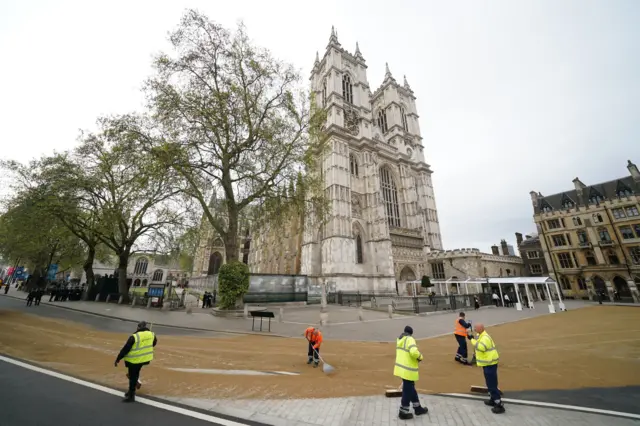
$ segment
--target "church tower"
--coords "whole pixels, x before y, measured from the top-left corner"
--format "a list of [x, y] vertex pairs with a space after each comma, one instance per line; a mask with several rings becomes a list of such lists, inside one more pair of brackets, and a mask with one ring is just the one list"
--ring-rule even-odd
[[333, 27], [326, 50], [322, 58], [317, 54], [310, 78], [311, 88], [319, 105], [327, 111], [326, 131], [330, 142], [321, 164], [324, 187], [330, 203], [330, 212], [323, 225], [313, 216], [305, 217], [301, 272], [317, 282], [325, 282], [333, 289], [347, 291], [396, 291], [396, 282], [415, 280], [428, 273], [426, 254], [432, 249], [442, 249], [429, 165], [425, 163], [414, 95], [405, 78], [403, 85], [398, 84], [387, 66], [383, 84], [372, 94], [367, 78], [367, 64], [356, 42], [354, 54], [341, 46]]

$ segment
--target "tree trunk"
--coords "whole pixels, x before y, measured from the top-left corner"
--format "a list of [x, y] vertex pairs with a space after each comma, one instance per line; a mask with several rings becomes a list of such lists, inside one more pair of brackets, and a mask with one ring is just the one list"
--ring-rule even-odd
[[123, 296], [123, 303], [128, 303], [129, 299], [127, 281], [127, 270], [129, 259], [129, 252], [119, 254], [118, 275], [118, 289], [119, 293]]
[[95, 246], [89, 246], [89, 249], [83, 267], [86, 277], [86, 287], [85, 291], [82, 296], [82, 300], [88, 300], [89, 295], [92, 289], [95, 284], [95, 277], [94, 272], [92, 268], [96, 253]]
[[46, 268], [45, 268], [43, 276], [44, 278], [45, 284], [45, 286], [48, 280], [48, 273], [50, 268], [52, 264], [52, 261], [57, 249], [59, 243], [55, 243], [53, 247], [48, 259]]
[[238, 232], [238, 216], [237, 212], [231, 211], [232, 210], [228, 211], [229, 221], [229, 226], [227, 234], [226, 234], [224, 243], [225, 245], [226, 259], [226, 263], [239, 260]]

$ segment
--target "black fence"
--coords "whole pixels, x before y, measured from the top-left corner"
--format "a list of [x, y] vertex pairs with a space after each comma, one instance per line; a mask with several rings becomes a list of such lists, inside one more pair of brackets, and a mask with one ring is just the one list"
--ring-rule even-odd
[[436, 295], [423, 295], [415, 297], [411, 296], [399, 296], [395, 293], [340, 292], [336, 292], [327, 294], [327, 303], [345, 306], [352, 306], [356, 307], [365, 306], [374, 309], [385, 310], [389, 304], [393, 306], [394, 311], [412, 313], [418, 314], [437, 311], [450, 310], [474, 309], [476, 298], [480, 306], [491, 305], [492, 303], [491, 295], [482, 293], [478, 294], [442, 296]]
[[[276, 303], [304, 302], [308, 302], [308, 292], [286, 292], [282, 293], [268, 292], [249, 292], [244, 295], [243, 300], [244, 303], [253, 304]], [[216, 307], [219, 301], [219, 296], [218, 292], [214, 290], [215, 291], [209, 292], [209, 302], [212, 307]], [[198, 306], [202, 306], [203, 296], [200, 294]]]

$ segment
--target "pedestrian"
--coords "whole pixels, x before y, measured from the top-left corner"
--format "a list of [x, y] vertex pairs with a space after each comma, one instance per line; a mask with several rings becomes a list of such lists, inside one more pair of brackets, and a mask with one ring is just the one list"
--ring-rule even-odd
[[35, 305], [38, 306], [40, 305], [41, 300], [44, 293], [44, 290], [42, 289], [38, 289], [37, 291], [36, 289], [35, 300]]
[[27, 296], [27, 299], [26, 306], [31, 306], [35, 297], [35, 290], [30, 290]]
[[497, 293], [494, 292], [492, 295], [492, 298], [495, 305], [497, 308], [499, 305], [499, 300], [500, 298]]
[[469, 339], [475, 348], [475, 356], [477, 365], [483, 369], [486, 385], [490, 396], [489, 400], [485, 400], [485, 405], [492, 407], [492, 413], [499, 414], [506, 412], [504, 406], [501, 400], [500, 392], [498, 388], [498, 377], [497, 373], [499, 358], [499, 354], [493, 340], [486, 331], [483, 324], [478, 324], [474, 327], [479, 334], [476, 339], [473, 334], [469, 334]]
[[145, 320], [138, 323], [136, 332], [130, 336], [118, 355], [115, 361], [116, 368], [123, 358], [128, 371], [129, 385], [128, 390], [125, 394], [125, 398], [122, 402], [135, 402], [135, 393], [138, 386], [140, 374], [142, 367], [149, 364], [153, 360], [154, 348], [157, 343], [157, 339], [154, 333], [150, 331]]
[[471, 324], [465, 321], [465, 312], [460, 312], [458, 317], [455, 322], [454, 335], [458, 344], [458, 348], [454, 360], [465, 365], [471, 365], [467, 359], [468, 355], [467, 346], [468, 329], [471, 329]]
[[508, 294], [505, 293], [504, 296], [504, 302], [506, 307], [510, 307], [511, 305], [510, 299]]
[[477, 296], [474, 296], [474, 309], [477, 310], [479, 309], [480, 305], [479, 300]]
[[8, 294], [9, 289], [10, 287], [10, 283], [7, 281], [5, 284], [4, 294]]
[[317, 368], [319, 364], [319, 355], [320, 349], [323, 339], [322, 333], [320, 330], [313, 327], [308, 327], [305, 331], [304, 335], [306, 340], [308, 341], [308, 359], [307, 364], [309, 365], [313, 363], [313, 367]]
[[428, 412], [427, 408], [421, 406], [415, 384], [419, 379], [419, 373], [418, 364], [424, 359], [417, 347], [416, 341], [413, 337], [413, 330], [411, 326], [406, 326], [403, 333], [398, 337], [396, 345], [396, 358], [394, 370], [394, 376], [402, 378], [402, 392], [401, 403], [399, 411], [399, 419], [406, 420], [411, 419], [415, 416], [409, 411], [412, 405], [415, 415], [422, 415]]

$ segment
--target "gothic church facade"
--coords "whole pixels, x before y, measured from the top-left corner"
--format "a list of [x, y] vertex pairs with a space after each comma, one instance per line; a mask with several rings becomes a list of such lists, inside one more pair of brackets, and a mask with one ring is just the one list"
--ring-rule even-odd
[[334, 28], [322, 59], [317, 54], [311, 75], [311, 87], [319, 106], [327, 110], [326, 132], [331, 142], [321, 164], [325, 190], [332, 209], [323, 225], [311, 215], [305, 217], [301, 251], [301, 273], [339, 290], [382, 291], [395, 291], [397, 281], [410, 281], [430, 274], [427, 255], [431, 250], [443, 250], [430, 167], [426, 162], [414, 94], [406, 79], [400, 85], [387, 67], [382, 85], [372, 92], [367, 77], [367, 64], [357, 45], [353, 54], [342, 48]]

